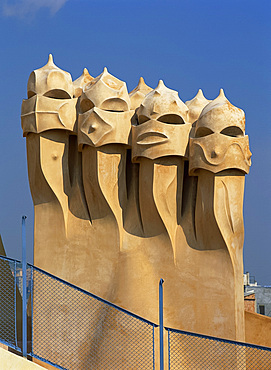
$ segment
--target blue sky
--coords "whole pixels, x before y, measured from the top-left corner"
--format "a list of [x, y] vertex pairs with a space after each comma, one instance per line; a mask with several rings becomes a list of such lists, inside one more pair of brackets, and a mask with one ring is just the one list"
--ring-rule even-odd
[[94, 77], [101, 73], [105, 65], [113, 75], [127, 82], [130, 91], [135, 87], [141, 75], [149, 86], [155, 87], [161, 78], [167, 86], [176, 90], [183, 101], [192, 99], [200, 87], [208, 99], [214, 99], [222, 86], [228, 98], [233, 104], [246, 110], [246, 130], [250, 137], [253, 165], [246, 179], [245, 203], [244, 208], [246, 233], [244, 249], [245, 267], [262, 284], [271, 285], [271, 126], [269, 114], [271, 99], [271, 21], [271, 0], [229, 0], [225, 1], [205, 0], [43, 0], [2, 0], [0, 6], [1, 86], [2, 90], [0, 102], [1, 121], [0, 149], [1, 153], [0, 231], [9, 257], [21, 258], [21, 215], [27, 214], [28, 261], [32, 260], [33, 236], [33, 207], [28, 185], [25, 144], [20, 126], [20, 108], [22, 99], [26, 97], [26, 83], [31, 71], [45, 64], [49, 53], [53, 53], [56, 65], [71, 73], [74, 79], [81, 75], [84, 67], [88, 67], [90, 74]]

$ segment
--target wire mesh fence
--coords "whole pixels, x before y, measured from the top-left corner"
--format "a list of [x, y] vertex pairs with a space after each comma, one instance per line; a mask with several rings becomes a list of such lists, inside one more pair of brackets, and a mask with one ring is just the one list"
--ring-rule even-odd
[[[26, 319], [28, 324], [27, 337], [28, 342], [27, 353], [31, 356], [53, 365], [61, 369], [104, 369], [159, 369], [159, 361], [158, 334], [157, 325], [144, 319], [31, 265], [27, 265], [26, 281], [27, 285], [26, 293], [27, 301]], [[168, 342], [168, 349], [165, 353], [166, 363], [164, 369], [193, 370], [220, 370], [224, 369], [241, 370], [271, 370], [271, 348], [264, 347], [207, 336], [164, 327], [168, 334], [167, 340], [161, 343], [162, 348]], [[22, 265], [19, 261], [0, 256], [0, 341], [22, 354]]]
[[19, 346], [19, 342], [21, 342], [21, 328], [20, 323], [22, 303], [21, 296], [17, 287], [16, 280], [18, 274], [20, 274], [20, 264], [15, 260], [0, 256], [0, 340], [1, 342], [18, 351], [22, 351]]
[[226, 369], [239, 370], [266, 370], [271, 369], [271, 348], [262, 347], [243, 343], [226, 340], [198, 334], [166, 328], [168, 332], [168, 366], [169, 370], [200, 370], [204, 369], [213, 370], [222, 370]]
[[155, 325], [109, 303], [91, 294], [48, 274], [43, 271], [32, 266], [32, 285], [31, 289], [32, 303], [32, 346], [31, 355], [38, 358], [67, 369], [154, 369], [154, 329]]

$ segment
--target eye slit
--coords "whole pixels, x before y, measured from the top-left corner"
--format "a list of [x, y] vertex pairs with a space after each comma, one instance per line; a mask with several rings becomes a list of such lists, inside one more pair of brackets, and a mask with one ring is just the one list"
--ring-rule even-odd
[[160, 116], [157, 120], [164, 123], [171, 124], [185, 124], [185, 123], [182, 117], [178, 115], [174, 114], [165, 114], [167, 115]]
[[80, 109], [81, 113], [84, 113], [92, 109], [93, 107], [94, 109], [94, 105], [92, 101], [88, 99], [83, 99], [82, 101], [81, 99], [80, 105]]
[[128, 106], [126, 102], [120, 99], [116, 98], [112, 98], [104, 101], [100, 107], [102, 109], [107, 111], [116, 112], [124, 112], [128, 110]]
[[138, 123], [141, 124], [145, 123], [145, 122], [149, 121], [149, 118], [147, 116], [143, 115], [139, 115], [138, 118]]
[[70, 95], [65, 91], [60, 89], [54, 89], [45, 93], [44, 96], [47, 97], [57, 99], [71, 99]]
[[196, 133], [195, 137], [198, 138], [207, 136], [213, 134], [213, 131], [210, 129], [206, 127], [199, 127], [196, 132]]
[[29, 99], [36, 95], [36, 93], [32, 91], [28, 91], [27, 93], [28, 99]]
[[221, 134], [232, 137], [240, 137], [244, 136], [244, 134], [240, 127], [235, 126], [231, 126], [226, 128], [221, 131]]

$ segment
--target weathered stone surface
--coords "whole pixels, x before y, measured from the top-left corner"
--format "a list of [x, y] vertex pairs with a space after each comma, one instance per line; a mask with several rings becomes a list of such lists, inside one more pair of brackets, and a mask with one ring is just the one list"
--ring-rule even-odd
[[153, 91], [142, 81], [129, 95], [126, 84], [104, 70], [100, 76], [92, 78], [86, 70], [80, 78], [72, 83], [70, 75], [54, 66], [50, 58], [48, 65], [31, 73], [28, 85], [28, 98], [22, 105], [22, 124], [27, 144], [29, 179], [35, 210], [34, 262], [37, 266], [130, 310], [154, 322], [158, 322], [158, 281], [164, 277], [164, 306], [166, 326], [227, 338], [245, 340], [243, 289], [243, 204], [244, 178], [251, 164], [248, 138], [245, 134], [245, 116], [242, 110], [232, 105], [222, 93], [210, 102], [199, 92], [195, 98], [183, 104], [176, 91], [167, 88], [161, 81]]

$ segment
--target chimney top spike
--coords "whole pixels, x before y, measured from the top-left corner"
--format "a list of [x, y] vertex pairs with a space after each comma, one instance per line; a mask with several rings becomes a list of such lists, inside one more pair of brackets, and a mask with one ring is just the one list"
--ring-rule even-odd
[[53, 55], [50, 53], [48, 57], [48, 60], [47, 64], [54, 64]]

